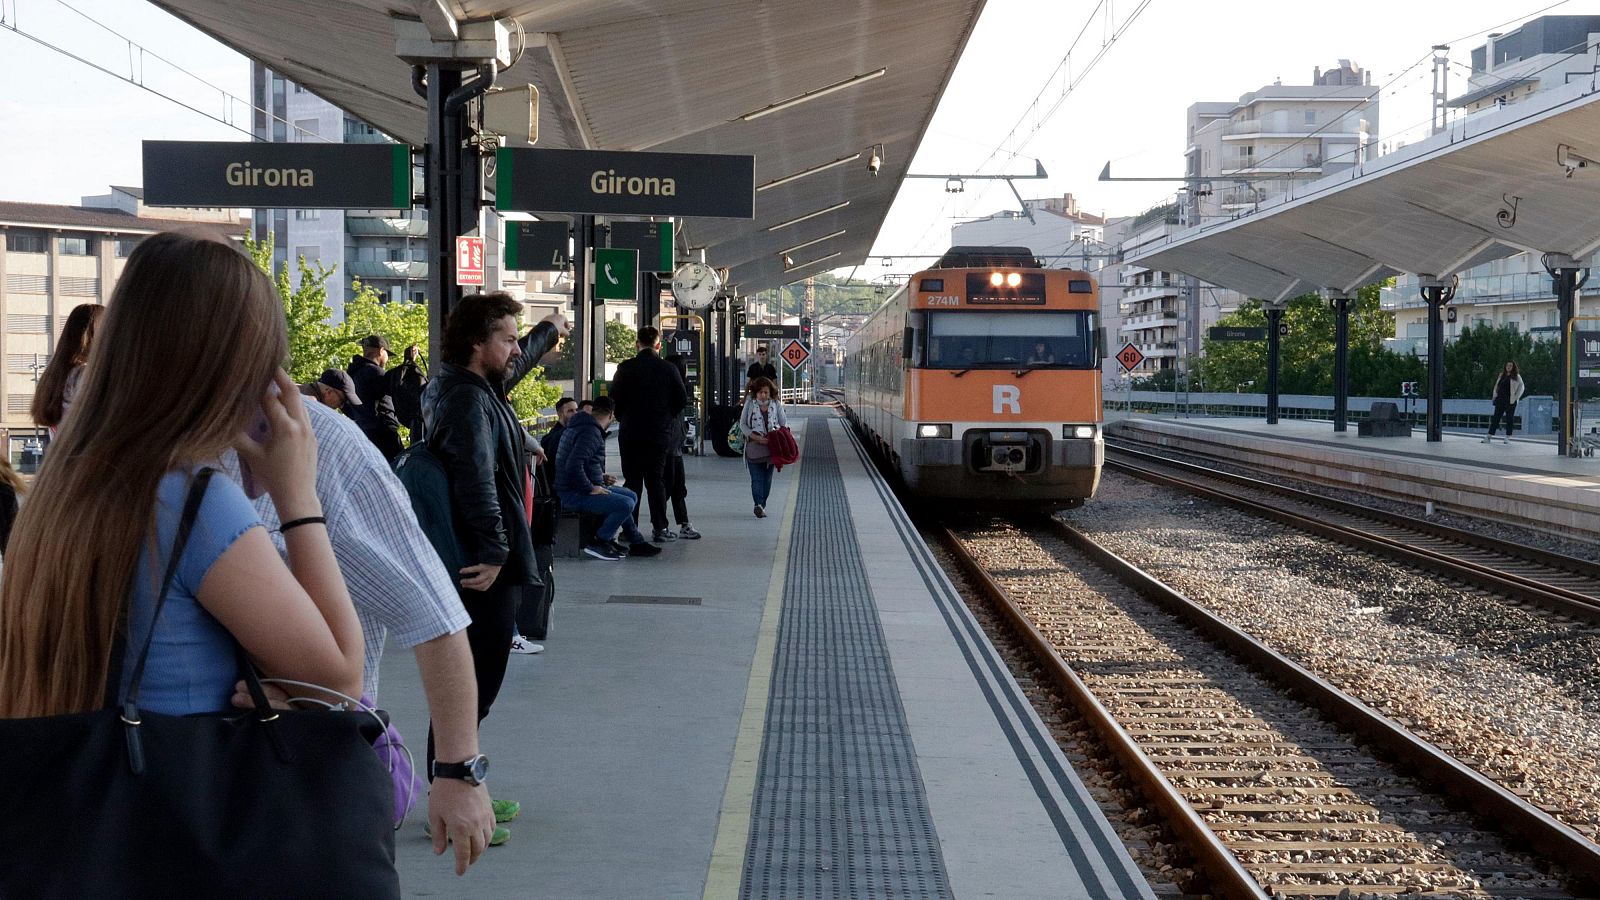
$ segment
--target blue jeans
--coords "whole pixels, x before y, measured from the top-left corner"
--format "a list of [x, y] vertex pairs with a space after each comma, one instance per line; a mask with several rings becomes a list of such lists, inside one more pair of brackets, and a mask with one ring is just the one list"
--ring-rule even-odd
[[755, 505], [764, 507], [767, 503], [771, 488], [774, 466], [765, 460], [746, 460], [750, 475], [752, 496]]
[[596, 534], [598, 540], [614, 540], [621, 528], [629, 543], [642, 543], [646, 540], [633, 520], [633, 511], [637, 504], [637, 494], [620, 485], [607, 487], [608, 494], [562, 494], [559, 499], [563, 508], [589, 514], [600, 515], [605, 517]]

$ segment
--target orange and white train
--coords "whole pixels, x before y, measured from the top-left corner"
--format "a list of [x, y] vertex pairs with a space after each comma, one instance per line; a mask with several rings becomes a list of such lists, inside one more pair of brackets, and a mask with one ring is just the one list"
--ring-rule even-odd
[[953, 247], [930, 269], [916, 273], [846, 343], [844, 410], [882, 460], [897, 471], [911, 495], [954, 510], [1041, 511], [1079, 506], [1096, 492], [1104, 456], [1100, 371], [1105, 339], [1099, 324], [1099, 290], [1093, 278], [1085, 272], [1040, 268], [1030, 249], [1014, 247]]

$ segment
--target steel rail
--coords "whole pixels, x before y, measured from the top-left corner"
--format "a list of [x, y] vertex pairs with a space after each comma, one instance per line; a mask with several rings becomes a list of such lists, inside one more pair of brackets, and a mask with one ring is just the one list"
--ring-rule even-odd
[[1600, 846], [1489, 778], [1417, 736], [1362, 701], [1347, 694], [1299, 664], [1278, 653], [1058, 519], [1048, 520], [1057, 535], [1147, 598], [1173, 612], [1234, 655], [1301, 696], [1331, 718], [1343, 724], [1441, 790], [1464, 802], [1487, 819], [1522, 837], [1534, 852], [1586, 879], [1585, 889], [1600, 886]]
[[939, 536], [961, 567], [1009, 623], [1074, 706], [1116, 756], [1146, 798], [1162, 812], [1166, 823], [1184, 842], [1210, 880], [1212, 890], [1228, 900], [1269, 900], [1269, 896], [1178, 790], [1101, 703], [1008, 594], [984, 569], [951, 530], [941, 527]]
[[1438, 571], [1470, 584], [1586, 621], [1600, 623], [1600, 599], [1536, 580], [1398, 541], [1357, 528], [1316, 519], [1232, 494], [1202, 486], [1180, 478], [1108, 459], [1106, 467], [1143, 480], [1175, 488], [1212, 501], [1233, 506], [1257, 515], [1404, 563]]
[[1107, 451], [1135, 457], [1150, 462], [1271, 493], [1440, 538], [1515, 557], [1578, 575], [1600, 578], [1600, 564], [1590, 560], [1502, 539], [1404, 514], [1370, 507], [1245, 475], [1219, 470], [1194, 462], [1167, 457], [1151, 451], [1132, 447], [1120, 441], [1107, 445]]

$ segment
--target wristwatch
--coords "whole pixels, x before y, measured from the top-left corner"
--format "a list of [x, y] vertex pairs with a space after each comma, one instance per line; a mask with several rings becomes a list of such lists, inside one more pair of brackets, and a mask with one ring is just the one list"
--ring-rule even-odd
[[432, 775], [436, 778], [454, 778], [463, 780], [474, 786], [483, 784], [486, 778], [489, 761], [487, 755], [479, 754], [459, 763], [446, 763], [435, 760], [432, 766]]

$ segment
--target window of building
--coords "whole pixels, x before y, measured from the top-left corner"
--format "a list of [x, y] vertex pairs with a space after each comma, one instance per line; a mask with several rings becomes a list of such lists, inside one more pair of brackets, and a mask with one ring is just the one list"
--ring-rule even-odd
[[11, 230], [6, 233], [6, 249], [11, 252], [45, 253], [48, 248], [43, 233]]
[[1304, 112], [1304, 120], [1305, 124], [1316, 124], [1316, 111], [1313, 109], [1306, 109]]
[[318, 120], [314, 118], [294, 120], [295, 132], [294, 140], [304, 142], [315, 142], [320, 133], [320, 125]]
[[294, 212], [294, 219], [301, 221], [311, 221], [320, 220], [320, 209], [296, 209]]
[[87, 256], [95, 252], [95, 238], [89, 234], [79, 236], [63, 236], [58, 239], [58, 252], [62, 255]]
[[286, 140], [286, 123], [281, 119], [274, 119], [273, 124], [273, 141], [282, 142]]
[[118, 258], [125, 258], [129, 256], [133, 250], [140, 242], [143, 238], [133, 237], [119, 237], [114, 240], [114, 255]]

